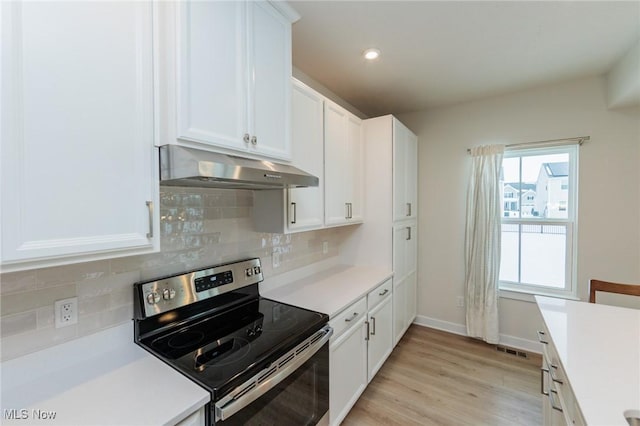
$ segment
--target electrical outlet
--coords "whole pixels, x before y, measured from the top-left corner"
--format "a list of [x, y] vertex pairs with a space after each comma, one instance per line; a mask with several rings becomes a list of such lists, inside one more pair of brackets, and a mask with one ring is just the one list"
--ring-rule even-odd
[[457, 307], [464, 307], [464, 297], [462, 296], [458, 296], [457, 299]]
[[329, 250], [329, 245], [328, 241], [323, 241], [322, 244], [322, 252], [323, 254], [327, 254]]
[[272, 253], [272, 266], [274, 270], [280, 266], [280, 253], [275, 251], [273, 252]]
[[78, 323], [78, 301], [77, 297], [70, 298], [56, 301], [54, 304], [55, 328], [59, 328], [64, 327]]

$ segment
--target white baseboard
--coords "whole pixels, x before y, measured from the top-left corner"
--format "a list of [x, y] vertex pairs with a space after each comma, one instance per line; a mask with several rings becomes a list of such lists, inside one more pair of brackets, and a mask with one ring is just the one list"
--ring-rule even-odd
[[[465, 325], [441, 320], [425, 316], [419, 315], [414, 319], [414, 324], [448, 332], [459, 335], [468, 336]], [[539, 354], [543, 353], [539, 342], [508, 335], [500, 334], [500, 345], [502, 345]]]

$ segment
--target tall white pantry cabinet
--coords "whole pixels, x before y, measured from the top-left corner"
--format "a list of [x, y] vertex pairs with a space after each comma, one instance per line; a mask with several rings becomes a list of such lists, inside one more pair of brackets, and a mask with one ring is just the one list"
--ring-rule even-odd
[[354, 236], [344, 243], [343, 252], [346, 260], [353, 264], [386, 267], [393, 271], [393, 341], [395, 346], [415, 318], [417, 309], [417, 217], [418, 213], [417, 174], [417, 137], [395, 117], [389, 115], [375, 118], [363, 120], [364, 161], [365, 201], [366, 221], [354, 232]]

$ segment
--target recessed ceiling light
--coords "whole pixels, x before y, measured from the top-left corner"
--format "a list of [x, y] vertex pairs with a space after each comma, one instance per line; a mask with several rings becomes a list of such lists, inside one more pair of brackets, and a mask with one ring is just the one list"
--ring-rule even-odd
[[368, 49], [363, 52], [363, 56], [368, 60], [373, 60], [378, 58], [380, 54], [380, 50], [375, 48], [372, 48]]

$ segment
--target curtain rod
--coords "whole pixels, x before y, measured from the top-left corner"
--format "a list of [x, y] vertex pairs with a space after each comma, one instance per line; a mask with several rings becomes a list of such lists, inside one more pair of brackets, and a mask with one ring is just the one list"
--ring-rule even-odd
[[[505, 148], [509, 148], [529, 146], [546, 145], [560, 146], [564, 145], [568, 145], [572, 142], [577, 142], [578, 145], [582, 145], [586, 141], [590, 140], [590, 136], [583, 136], [581, 137], [567, 138], [539, 141], [519, 143], [509, 144], [505, 145]], [[471, 149], [467, 149], [467, 153], [471, 153]], [[567, 142], [565, 143], [558, 143], [560, 142]]]

